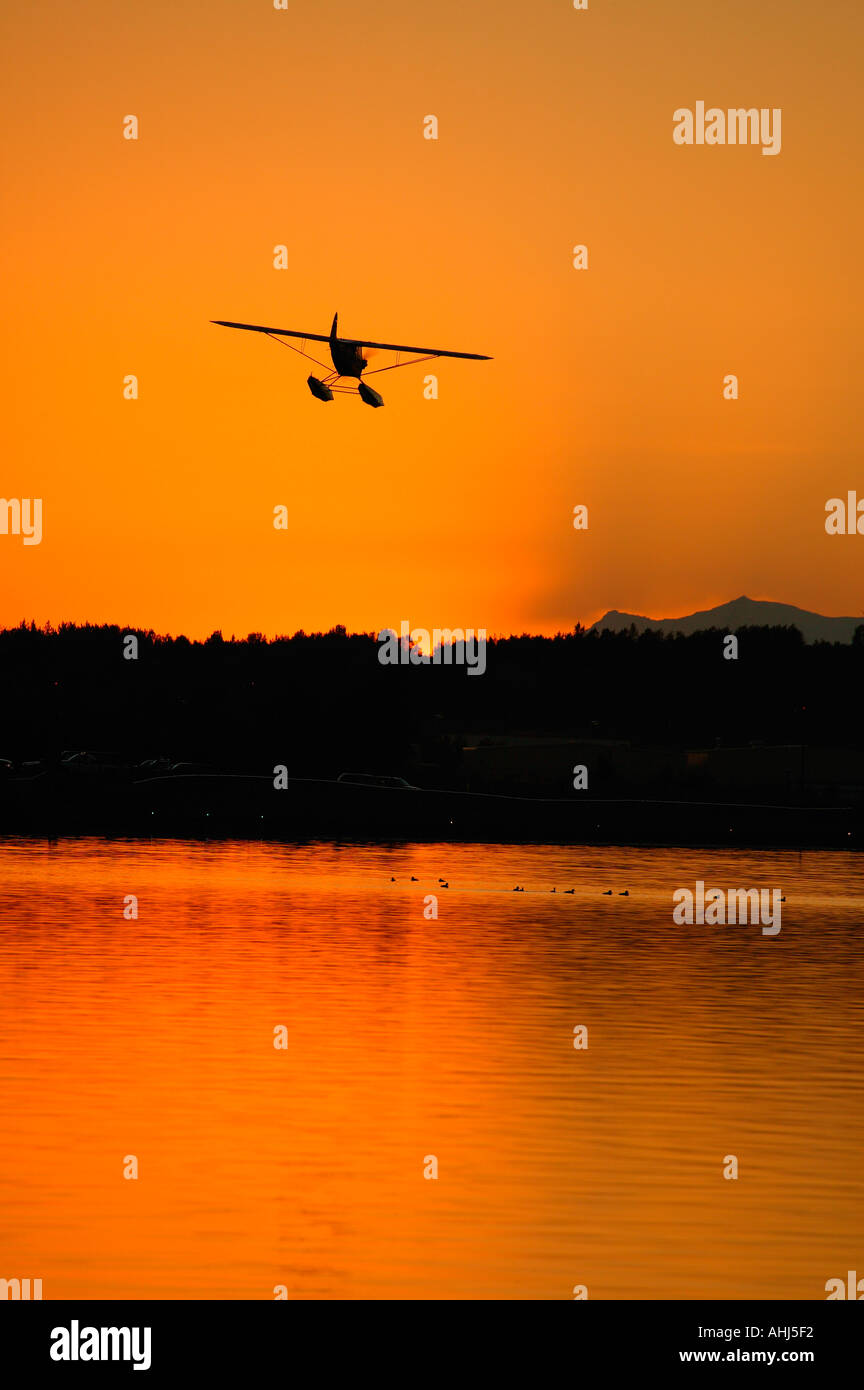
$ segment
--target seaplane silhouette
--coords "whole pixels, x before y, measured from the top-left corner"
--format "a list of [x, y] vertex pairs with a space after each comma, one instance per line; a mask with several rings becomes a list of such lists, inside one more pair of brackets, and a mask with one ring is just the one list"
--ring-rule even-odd
[[[334, 317], [329, 335], [319, 334], [227, 321], [210, 321], [217, 325], [261, 333], [323, 367], [327, 374], [322, 379], [310, 374], [307, 384], [314, 397], [323, 401], [333, 401], [334, 392], [356, 395], [369, 406], [377, 408], [385, 404], [381, 395], [362, 380], [363, 374], [370, 375], [411, 365], [441, 357], [477, 360], [493, 360], [489, 357], [479, 354], [339, 337], [338, 332], [338, 312]], [[391, 365], [366, 371], [368, 360], [363, 354], [363, 348], [378, 351], [396, 352], [398, 360]], [[307, 342], [328, 343], [333, 370], [304, 349]], [[417, 354], [410, 361], [400, 362], [398, 358], [402, 353]], [[301, 340], [301, 346], [297, 347], [283, 340], [289, 338]], [[356, 378], [356, 386], [344, 383]]]

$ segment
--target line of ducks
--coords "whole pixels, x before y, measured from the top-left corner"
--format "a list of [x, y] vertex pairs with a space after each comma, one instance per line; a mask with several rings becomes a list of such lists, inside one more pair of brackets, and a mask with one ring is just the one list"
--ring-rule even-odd
[[[443, 888], [449, 888], [449, 882], [439, 878], [438, 881], [439, 886]], [[629, 889], [618, 891], [617, 896], [630, 897]], [[525, 892], [524, 887], [517, 885], [511, 890], [514, 892]], [[603, 892], [602, 896], [609, 896], [613, 895], [613, 889], [608, 889]], [[562, 891], [566, 894], [574, 895], [575, 889], [571, 888]], [[421, 881], [413, 875], [410, 878], [410, 882], [415, 883]], [[391, 876], [390, 883], [398, 882], [396, 878]], [[556, 893], [556, 887], [553, 886], [550, 890], [551, 893]], [[785, 895], [780, 898], [780, 902], [786, 902]]]
[[[449, 888], [449, 882], [439, 878], [438, 881], [438, 885], [444, 888]], [[418, 878], [412, 875], [410, 878], [410, 882], [415, 883], [420, 881]], [[396, 878], [391, 876], [390, 882], [393, 883], [397, 882]]]

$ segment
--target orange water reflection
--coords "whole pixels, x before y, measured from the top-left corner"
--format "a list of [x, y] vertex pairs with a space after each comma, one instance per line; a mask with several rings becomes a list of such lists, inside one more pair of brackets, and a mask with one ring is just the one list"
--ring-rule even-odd
[[[0, 1131], [1, 1275], [43, 1278], [45, 1297], [271, 1298], [278, 1284], [293, 1298], [568, 1298], [583, 1283], [592, 1298], [825, 1298], [824, 1281], [861, 1266], [864, 1226], [860, 1164], [864, 1127], [859, 930], [864, 899], [864, 866], [855, 855], [459, 845], [363, 846], [89, 841], [0, 844], [0, 1095], [7, 1120]], [[780, 936], [766, 939], [754, 928], [674, 927], [670, 894], [701, 877], [720, 886], [781, 886], [787, 897]], [[739, 1181], [722, 1180], [725, 1154], [739, 1156]], [[588, 1025], [588, 1050], [573, 1049], [573, 1025]], [[140, 1179], [123, 1180], [124, 1156], [138, 1156]], [[425, 895], [439, 894], [439, 919], [423, 918]], [[425, 1156], [438, 1157], [439, 1180], [423, 1179]], [[124, 920], [124, 897], [138, 897], [139, 920]], [[272, 1046], [277, 1026], [287, 1028], [287, 1050]]]

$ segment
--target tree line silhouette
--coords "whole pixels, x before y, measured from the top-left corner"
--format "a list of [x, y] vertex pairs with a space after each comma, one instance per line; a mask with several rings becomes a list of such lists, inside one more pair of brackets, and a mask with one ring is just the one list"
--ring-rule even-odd
[[[725, 633], [715, 630], [688, 636], [576, 629], [553, 637], [522, 635], [488, 639], [485, 675], [470, 677], [461, 665], [382, 666], [375, 634], [350, 634], [340, 625], [325, 633], [225, 639], [218, 631], [202, 642], [112, 625], [22, 625], [0, 631], [0, 756], [13, 762], [57, 759], [68, 749], [110, 749], [133, 763], [160, 756], [228, 770], [264, 772], [283, 762], [298, 776], [330, 777], [349, 769], [399, 773], [422, 765], [437, 785], [461, 785], [464, 740], [525, 734], [586, 740], [625, 740], [635, 747], [693, 749], [764, 743], [863, 748], [864, 625], [851, 644], [805, 643], [796, 628], [739, 628], [737, 660], [723, 659]], [[137, 659], [124, 659], [124, 641], [130, 633], [137, 637]]]

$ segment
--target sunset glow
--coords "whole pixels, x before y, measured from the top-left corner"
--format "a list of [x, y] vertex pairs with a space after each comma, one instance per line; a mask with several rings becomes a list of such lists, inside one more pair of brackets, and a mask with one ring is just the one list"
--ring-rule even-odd
[[[4, 495], [44, 499], [44, 540], [29, 549], [10, 536], [0, 547], [0, 621], [109, 621], [183, 633], [359, 629], [411, 623], [551, 632], [615, 608], [661, 617], [710, 606], [743, 593], [837, 614], [860, 610], [860, 567], [854, 541], [824, 534], [824, 501], [860, 484], [860, 111], [853, 30], [864, 39], [864, 11], [850, 0], [813, 19], [811, 6], [708, 7], [630, 1], [580, 12], [552, 0], [530, 7], [504, 0], [412, 6], [381, 0], [371, 12], [342, 2], [278, 11], [263, 3], [122, 7], [85, 0], [50, 12], [21, 6], [3, 20], [9, 63], [1, 102], [6, 153]], [[492, 355], [492, 363], [442, 362], [384, 376], [386, 409], [372, 412], [348, 397], [323, 406], [305, 388], [308, 365], [266, 339], [211, 326], [220, 317], [327, 331], [335, 309], [346, 335], [425, 342]], [[757, 148], [680, 147], [673, 142], [673, 111], [700, 100], [783, 109], [783, 152], [766, 160]], [[738, 374], [741, 399], [723, 400], [723, 377]], [[423, 399], [424, 373], [438, 373], [439, 400]], [[590, 529], [573, 532], [572, 510], [588, 505]], [[588, 271], [572, 268], [573, 245], [589, 247]], [[128, 112], [141, 122], [137, 142], [121, 136]], [[438, 116], [439, 140], [422, 139], [426, 114]], [[138, 375], [140, 399], [123, 400], [123, 380]], [[287, 245], [289, 269], [273, 270], [273, 247]], [[288, 531], [273, 530], [273, 507], [288, 507]]]

